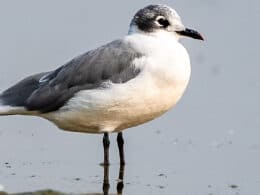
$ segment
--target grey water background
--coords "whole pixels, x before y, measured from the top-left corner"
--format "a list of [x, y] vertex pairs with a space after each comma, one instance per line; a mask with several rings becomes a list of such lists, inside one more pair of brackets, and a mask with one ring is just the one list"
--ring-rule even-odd
[[[12, 0], [8, 1], [0, 0], [0, 90], [4, 89], [30, 74], [54, 69], [80, 53], [92, 49], [127, 34], [129, 21], [138, 9], [152, 3], [165, 3], [175, 8], [182, 18], [184, 24], [201, 32], [206, 38], [205, 43], [189, 39], [182, 41], [190, 54], [192, 65], [192, 77], [187, 91], [176, 107], [161, 117], [149, 123], [125, 131], [126, 149], [125, 185], [123, 194], [177, 194], [181, 195], [202, 194], [260, 194], [260, 126], [259, 91], [260, 85], [259, 42], [260, 28], [259, 24], [260, 12], [260, 2], [255, 0], [242, 1], [208, 0], [140, 1], [65, 1], [57, 0], [35, 1], [31, 0], [17, 1]], [[23, 192], [49, 188], [66, 192], [81, 193], [102, 192], [103, 169], [98, 165], [103, 159], [102, 136], [65, 132], [60, 130], [52, 124], [42, 119], [30, 117], [13, 116], [0, 118], [0, 182], [8, 192]], [[111, 135], [111, 144], [110, 191], [115, 192], [119, 163], [115, 135]]]

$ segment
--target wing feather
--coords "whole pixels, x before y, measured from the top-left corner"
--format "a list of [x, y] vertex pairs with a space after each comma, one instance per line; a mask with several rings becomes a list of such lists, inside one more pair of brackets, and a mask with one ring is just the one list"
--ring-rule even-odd
[[[141, 70], [133, 65], [133, 60], [142, 56], [142, 54], [137, 52], [128, 44], [121, 40], [117, 40], [101, 47], [95, 50], [90, 51], [73, 59], [64, 65], [51, 72], [38, 74], [27, 78], [4, 92], [0, 97], [3, 102], [8, 105], [19, 106], [23, 106], [29, 110], [36, 110], [44, 113], [57, 110], [65, 104], [76, 93], [82, 90], [89, 90], [101, 87], [103, 83], [109, 81], [113, 83], [123, 83], [132, 79], [138, 75]], [[20, 99], [14, 97], [16, 96], [22, 93], [22, 97]], [[24, 89], [24, 93], [20, 91]]]

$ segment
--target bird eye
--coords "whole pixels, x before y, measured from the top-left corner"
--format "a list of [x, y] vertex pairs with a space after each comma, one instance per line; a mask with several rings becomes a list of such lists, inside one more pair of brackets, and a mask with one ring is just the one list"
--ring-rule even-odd
[[162, 18], [157, 19], [157, 22], [164, 28], [168, 27], [170, 24], [168, 20], [164, 18], [160, 17]]

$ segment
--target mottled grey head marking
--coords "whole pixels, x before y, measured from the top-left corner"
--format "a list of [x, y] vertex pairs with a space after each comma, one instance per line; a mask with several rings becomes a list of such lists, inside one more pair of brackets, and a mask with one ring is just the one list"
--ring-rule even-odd
[[135, 32], [140, 32], [151, 33], [159, 31], [163, 31], [170, 32], [176, 35], [177, 39], [181, 37], [189, 37], [194, 39], [203, 40], [204, 40], [203, 36], [198, 32], [195, 30], [187, 28], [185, 28], [181, 21], [180, 17], [175, 10], [165, 5], [159, 5], [161, 4], [157, 5], [150, 5], [142, 9], [137, 12], [132, 20], [130, 25], [129, 34], [131, 34]]
[[185, 29], [183, 25], [179, 16], [175, 10], [165, 5], [150, 5], [138, 11], [135, 15], [131, 22], [131, 28], [135, 27], [144, 32], [154, 32], [158, 30], [164, 30], [172, 32], [177, 31], [181, 31]]

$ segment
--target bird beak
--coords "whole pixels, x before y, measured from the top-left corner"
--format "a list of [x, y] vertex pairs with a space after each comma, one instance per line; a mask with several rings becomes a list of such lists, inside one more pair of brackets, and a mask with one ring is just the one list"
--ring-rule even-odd
[[196, 39], [200, 40], [204, 40], [203, 36], [198, 32], [194, 30], [188, 28], [184, 28], [186, 29], [182, 31], [176, 31], [176, 33], [182, 36], [190, 37]]

